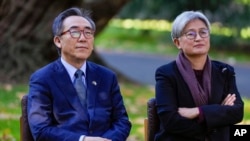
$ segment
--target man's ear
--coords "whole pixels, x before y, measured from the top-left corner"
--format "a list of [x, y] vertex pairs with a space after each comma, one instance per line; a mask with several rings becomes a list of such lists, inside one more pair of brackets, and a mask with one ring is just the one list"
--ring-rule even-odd
[[61, 48], [61, 42], [60, 37], [56, 36], [54, 36], [54, 44], [59, 48]]
[[178, 49], [181, 49], [179, 39], [177, 38], [176, 37], [173, 41], [175, 45]]

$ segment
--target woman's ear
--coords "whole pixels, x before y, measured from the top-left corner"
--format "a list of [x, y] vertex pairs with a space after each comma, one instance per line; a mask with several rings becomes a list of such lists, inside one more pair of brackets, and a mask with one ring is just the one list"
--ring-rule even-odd
[[61, 48], [61, 42], [60, 37], [56, 36], [54, 38], [54, 44], [59, 48]]
[[176, 37], [173, 41], [175, 45], [178, 49], [181, 49], [179, 39], [177, 38]]

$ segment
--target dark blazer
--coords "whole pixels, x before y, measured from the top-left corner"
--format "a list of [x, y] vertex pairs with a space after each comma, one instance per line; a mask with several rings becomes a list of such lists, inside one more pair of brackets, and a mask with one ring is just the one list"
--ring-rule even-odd
[[87, 101], [88, 105], [86, 114], [84, 111], [78, 97], [67, 71], [59, 59], [40, 69], [33, 74], [30, 79], [30, 86], [28, 98], [28, 120], [32, 134], [35, 140], [40, 141], [78, 141], [81, 135], [106, 137], [115, 141], [125, 141], [130, 132], [131, 126], [122, 98], [116, 77], [114, 73], [108, 69], [91, 62], [87, 62], [86, 72], [87, 74], [86, 79], [87, 87]]
[[[208, 105], [201, 106], [200, 108], [202, 112], [204, 120], [202, 122], [197, 119], [192, 120], [183, 117], [178, 114], [178, 107], [185, 107], [189, 108], [196, 107], [189, 88], [180, 73], [178, 69], [175, 61], [160, 67], [156, 71], [156, 100], [157, 110], [160, 120], [160, 129], [159, 133], [155, 136], [155, 141], [205, 141], [206, 136], [210, 138], [210, 141], [229, 141], [229, 129], [230, 125], [236, 124], [242, 120], [243, 116], [243, 102], [240, 96], [236, 86], [235, 79], [235, 75], [233, 67], [223, 63], [216, 61], [212, 61], [212, 65], [211, 96], [209, 100]], [[229, 93], [236, 93], [236, 100], [234, 106], [222, 106], [221, 104], [223, 100]]]

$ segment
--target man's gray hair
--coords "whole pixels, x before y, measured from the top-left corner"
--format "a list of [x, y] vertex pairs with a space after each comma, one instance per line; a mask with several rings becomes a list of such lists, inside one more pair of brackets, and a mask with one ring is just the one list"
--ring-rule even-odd
[[71, 8], [70, 8], [60, 13], [54, 20], [52, 27], [52, 29], [54, 36], [59, 36], [61, 33], [63, 29], [63, 22], [67, 17], [72, 16], [80, 16], [84, 18], [89, 21], [92, 27], [91, 27], [94, 31], [96, 30], [96, 26], [94, 22], [90, 17], [90, 11], [82, 9], [75, 7]]

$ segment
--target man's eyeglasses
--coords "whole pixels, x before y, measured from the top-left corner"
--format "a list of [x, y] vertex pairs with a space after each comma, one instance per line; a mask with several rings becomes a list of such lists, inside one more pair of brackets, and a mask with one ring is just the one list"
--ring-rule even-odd
[[[185, 38], [187, 38], [191, 40], [195, 39], [197, 36], [197, 32], [193, 31], [189, 31], [183, 34], [187, 37]], [[201, 29], [201, 31], [200, 29], [198, 33], [201, 38], [207, 38], [210, 34], [209, 30], [207, 29]]]
[[70, 29], [66, 31], [61, 33], [60, 36], [61, 36], [67, 33], [68, 32], [69, 32], [72, 38], [78, 38], [76, 39], [80, 38], [82, 32], [84, 36], [86, 39], [89, 39], [94, 37], [94, 31], [90, 29], [78, 30], [74, 29]]

